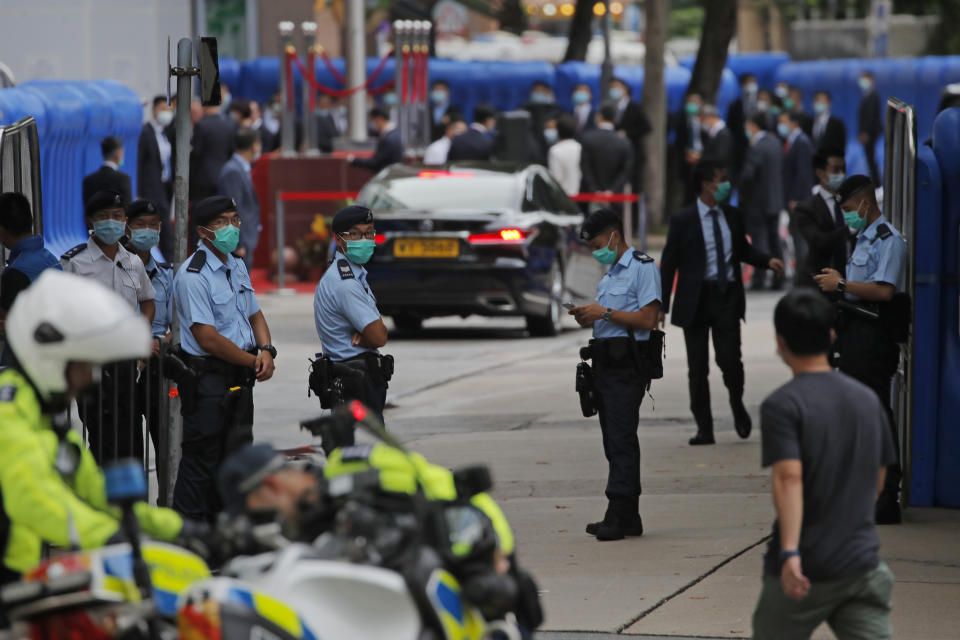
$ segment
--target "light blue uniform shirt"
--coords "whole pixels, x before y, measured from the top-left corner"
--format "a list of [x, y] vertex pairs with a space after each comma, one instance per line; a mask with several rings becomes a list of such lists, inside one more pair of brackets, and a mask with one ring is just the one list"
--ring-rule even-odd
[[[717, 256], [713, 222], [713, 216], [709, 213], [712, 209], [698, 198], [696, 202], [698, 209], [704, 239], [706, 254], [706, 265], [705, 280], [716, 281], [718, 276]], [[718, 221], [720, 228], [724, 251], [724, 263], [727, 269], [727, 282], [732, 284], [734, 277], [733, 266], [731, 262], [732, 254], [732, 238], [729, 226], [722, 209], [719, 204], [712, 208], [718, 211]]]
[[[662, 301], [660, 271], [655, 261], [643, 262], [634, 257], [634, 250], [631, 246], [602, 278], [598, 286], [598, 303], [602, 306], [615, 310], [635, 312], [654, 301]], [[599, 319], [593, 324], [593, 338], [598, 339], [628, 337], [628, 332], [625, 326]], [[648, 340], [650, 335], [649, 330], [634, 330], [634, 336], [639, 341]]]
[[156, 337], [162, 337], [166, 335], [170, 327], [172, 319], [173, 289], [174, 272], [171, 266], [166, 264], [162, 266], [151, 256], [146, 266], [146, 270], [154, 289], [155, 314], [152, 324], [152, 335]]
[[[883, 282], [893, 285], [898, 292], [903, 289], [904, 272], [906, 253], [906, 242], [897, 230], [881, 215], [878, 219], [858, 234], [855, 247], [848, 261], [846, 272], [846, 280], [853, 282]], [[885, 225], [892, 232], [887, 238], [878, 237], [877, 230], [880, 225]], [[850, 300], [857, 300], [857, 297], [848, 293], [844, 296]]]
[[346, 360], [371, 350], [352, 345], [351, 340], [353, 335], [381, 317], [374, 295], [367, 282], [367, 272], [365, 268], [352, 262], [338, 251], [333, 261], [320, 280], [316, 288], [314, 304], [316, 330], [321, 341], [323, 354], [337, 362]]
[[200, 348], [190, 328], [196, 323], [214, 326], [217, 332], [243, 350], [248, 350], [256, 346], [255, 339], [249, 318], [260, 309], [244, 263], [228, 254], [225, 264], [201, 243], [197, 251], [206, 253], [206, 261], [198, 273], [188, 271], [193, 259], [186, 260], [179, 269], [174, 279], [173, 288], [181, 330], [181, 346], [189, 355], [204, 356], [210, 355]]

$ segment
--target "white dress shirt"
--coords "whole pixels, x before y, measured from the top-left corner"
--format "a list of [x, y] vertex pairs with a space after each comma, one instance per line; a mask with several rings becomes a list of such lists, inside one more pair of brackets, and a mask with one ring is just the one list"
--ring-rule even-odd
[[564, 139], [551, 146], [548, 152], [548, 169], [553, 176], [568, 195], [579, 193], [581, 181], [580, 161], [581, 157], [581, 144], [574, 139]]
[[427, 147], [424, 153], [423, 163], [426, 165], [437, 166], [446, 164], [451, 144], [451, 139], [445, 136], [442, 136]]
[[154, 131], [159, 150], [162, 170], [161, 171], [161, 181], [168, 182], [172, 180], [171, 161], [171, 153], [172, 149], [171, 144], [164, 131], [164, 127], [152, 118], [149, 122]]

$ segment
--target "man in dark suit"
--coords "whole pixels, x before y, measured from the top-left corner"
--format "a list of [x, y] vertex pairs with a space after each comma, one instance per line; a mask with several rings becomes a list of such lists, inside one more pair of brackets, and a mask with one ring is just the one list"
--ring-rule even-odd
[[573, 104], [572, 114], [576, 121], [578, 138], [586, 131], [593, 130], [596, 126], [595, 121], [596, 111], [593, 107], [593, 99], [591, 87], [585, 83], [581, 83], [575, 86], [571, 94], [571, 100]]
[[703, 158], [717, 161], [726, 171], [732, 182], [736, 182], [733, 177], [735, 173], [735, 136], [720, 117], [719, 112], [715, 105], [708, 105], [701, 107], [700, 118], [704, 138], [703, 145]]
[[190, 201], [193, 203], [218, 194], [218, 180], [220, 171], [232, 154], [235, 131], [235, 125], [222, 115], [218, 106], [208, 106], [203, 108], [203, 115], [194, 127], [191, 143], [190, 168]]
[[259, 135], [254, 130], [247, 128], [240, 128], [235, 137], [235, 152], [223, 167], [218, 177], [218, 190], [220, 194], [232, 198], [236, 204], [236, 210], [241, 221], [239, 243], [234, 255], [243, 259], [248, 271], [252, 266], [253, 254], [258, 242], [260, 219], [259, 205], [250, 174], [252, 164], [259, 158], [262, 147]]
[[[697, 201], [672, 215], [661, 263], [661, 280], [672, 284], [676, 273], [678, 278], [672, 312], [672, 324], [683, 328], [687, 354], [691, 409], [697, 424], [697, 433], [690, 441], [691, 445], [715, 444], [708, 378], [708, 336], [712, 333], [716, 361], [722, 372], [724, 383], [728, 390], [737, 433], [743, 438], [748, 437], [752, 426], [751, 419], [743, 403], [744, 375], [741, 353], [740, 321], [745, 317], [745, 298], [741, 278], [740, 262], [746, 262], [759, 269], [771, 269], [782, 276], [784, 271], [783, 262], [760, 251], [746, 240], [743, 217], [738, 209], [723, 203], [729, 195], [730, 185], [722, 166], [710, 160], [702, 160], [695, 169], [695, 179], [701, 190]], [[664, 296], [660, 324], [665, 322], [665, 314], [670, 308], [671, 286], [667, 283], [663, 289]]]
[[488, 104], [479, 104], [474, 109], [474, 120], [467, 131], [456, 136], [452, 139], [448, 158], [448, 162], [463, 160], [489, 160], [493, 157], [495, 146], [493, 132], [496, 121], [496, 110]]
[[738, 168], [737, 174], [731, 174], [730, 177], [735, 186], [739, 184], [738, 179], [739, 168], [742, 167], [748, 146], [748, 142], [745, 133], [746, 120], [756, 111], [756, 98], [758, 91], [758, 86], [755, 76], [751, 73], [746, 73], [739, 77], [741, 95], [730, 106], [727, 113], [726, 122], [734, 138], [735, 147], [734, 166]]
[[[782, 255], [779, 234], [779, 216], [784, 207], [784, 196], [782, 176], [782, 151], [780, 138], [765, 130], [766, 114], [759, 111], [747, 120], [747, 133], [750, 143], [741, 173], [740, 198], [746, 219], [746, 226], [754, 245], [760, 251], [779, 259]], [[756, 270], [752, 284], [753, 289], [764, 289], [765, 272]], [[773, 284], [774, 289], [782, 287], [782, 280], [778, 275]]]
[[813, 110], [815, 115], [813, 125], [811, 139], [816, 150], [824, 149], [837, 150], [843, 155], [846, 149], [847, 137], [846, 126], [842, 119], [831, 114], [832, 99], [830, 93], [826, 91], [817, 91], [814, 96]]
[[693, 202], [697, 196], [697, 190], [693, 183], [693, 169], [703, 155], [704, 149], [704, 134], [700, 118], [700, 111], [704, 102], [698, 93], [690, 93], [686, 96], [684, 104], [680, 113], [671, 114], [668, 118], [668, 126], [674, 129], [676, 134], [673, 152], [674, 158], [674, 166], [678, 166], [678, 171], [683, 187], [683, 203], [688, 204]]
[[613, 121], [616, 116], [616, 104], [608, 103], [602, 106], [596, 117], [596, 128], [583, 134], [581, 144], [581, 154], [580, 159], [583, 189], [587, 193], [621, 193], [627, 183], [631, 180], [633, 159], [631, 144], [615, 131]]
[[100, 191], [114, 191], [120, 194], [125, 202], [130, 202], [132, 197], [131, 179], [129, 175], [119, 170], [123, 163], [124, 147], [120, 138], [113, 136], [108, 136], [101, 141], [101, 150], [103, 163], [98, 170], [84, 177], [82, 184], [82, 195], [85, 203], [89, 201], [93, 195]]
[[803, 238], [807, 247], [806, 259], [798, 264], [795, 281], [797, 286], [818, 287], [812, 276], [820, 273], [826, 268], [833, 268], [843, 276], [850, 248], [851, 234], [844, 220], [842, 208], [836, 198], [836, 193], [845, 178], [845, 159], [842, 152], [824, 149], [817, 152], [813, 159], [812, 165], [818, 182], [815, 193], [797, 204], [792, 216], [792, 221], [796, 229], [796, 236]]
[[862, 71], [858, 83], [863, 94], [858, 110], [858, 139], [863, 146], [870, 173], [870, 177], [874, 184], [880, 184], [880, 175], [875, 156], [875, 146], [878, 139], [883, 133], [884, 128], [882, 117], [880, 99], [875, 89], [874, 76], [870, 71]]
[[789, 228], [793, 241], [795, 263], [799, 265], [804, 262], [807, 250], [805, 241], [797, 232], [792, 215], [798, 202], [809, 197], [815, 182], [812, 165], [814, 151], [812, 143], [802, 129], [802, 115], [796, 111], [781, 113], [778, 129], [785, 139], [784, 145], [783, 172], [784, 198], [788, 211], [791, 216]]
[[790, 86], [788, 96], [784, 101], [785, 110], [797, 113], [800, 120], [800, 124], [801, 128], [808, 138], [812, 137], [813, 118], [804, 109], [803, 93], [799, 87], [794, 86]]
[[388, 109], [383, 106], [375, 106], [369, 111], [370, 124], [380, 133], [373, 156], [366, 158], [351, 158], [351, 165], [367, 169], [374, 173], [378, 172], [389, 165], [403, 161], [403, 150], [400, 136], [400, 132], [390, 118]]
[[[631, 88], [623, 79], [615, 78], [611, 81], [609, 98], [617, 104], [616, 128], [624, 133], [632, 148], [633, 156], [633, 166], [631, 178], [632, 191], [636, 194], [641, 194], [643, 190], [643, 172], [646, 156], [642, 141], [651, 131], [652, 127], [641, 103], [631, 98]], [[633, 229], [639, 229], [639, 202], [631, 207], [633, 214]]]
[[173, 258], [174, 242], [173, 230], [170, 220], [170, 199], [172, 192], [173, 166], [172, 145], [166, 133], [166, 128], [173, 122], [174, 112], [167, 104], [165, 96], [156, 96], [153, 100], [151, 117], [143, 126], [138, 140], [137, 157], [137, 192], [139, 197], [150, 201], [156, 209], [161, 225], [159, 248], [167, 259]]

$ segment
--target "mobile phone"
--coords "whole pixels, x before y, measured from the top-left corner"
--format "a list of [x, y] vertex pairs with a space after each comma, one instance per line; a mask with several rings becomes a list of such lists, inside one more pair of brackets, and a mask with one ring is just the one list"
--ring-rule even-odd
[[571, 301], [566, 301], [562, 303], [562, 306], [568, 310], [572, 309], [577, 306], [576, 304]]

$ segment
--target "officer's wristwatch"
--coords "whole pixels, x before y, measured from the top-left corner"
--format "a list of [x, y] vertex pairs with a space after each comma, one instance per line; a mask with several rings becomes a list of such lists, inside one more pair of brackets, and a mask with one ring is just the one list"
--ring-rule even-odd
[[846, 280], [841, 278], [838, 283], [837, 286], [837, 291], [843, 294], [846, 290], [846, 284], [847, 284]]
[[277, 358], [277, 350], [274, 346], [270, 344], [260, 345], [257, 347], [258, 351], [265, 351], [269, 352], [272, 358], [275, 359]]
[[612, 311], [614, 311], [610, 308], [607, 308], [602, 317], [605, 321], [610, 322], [612, 317]]

